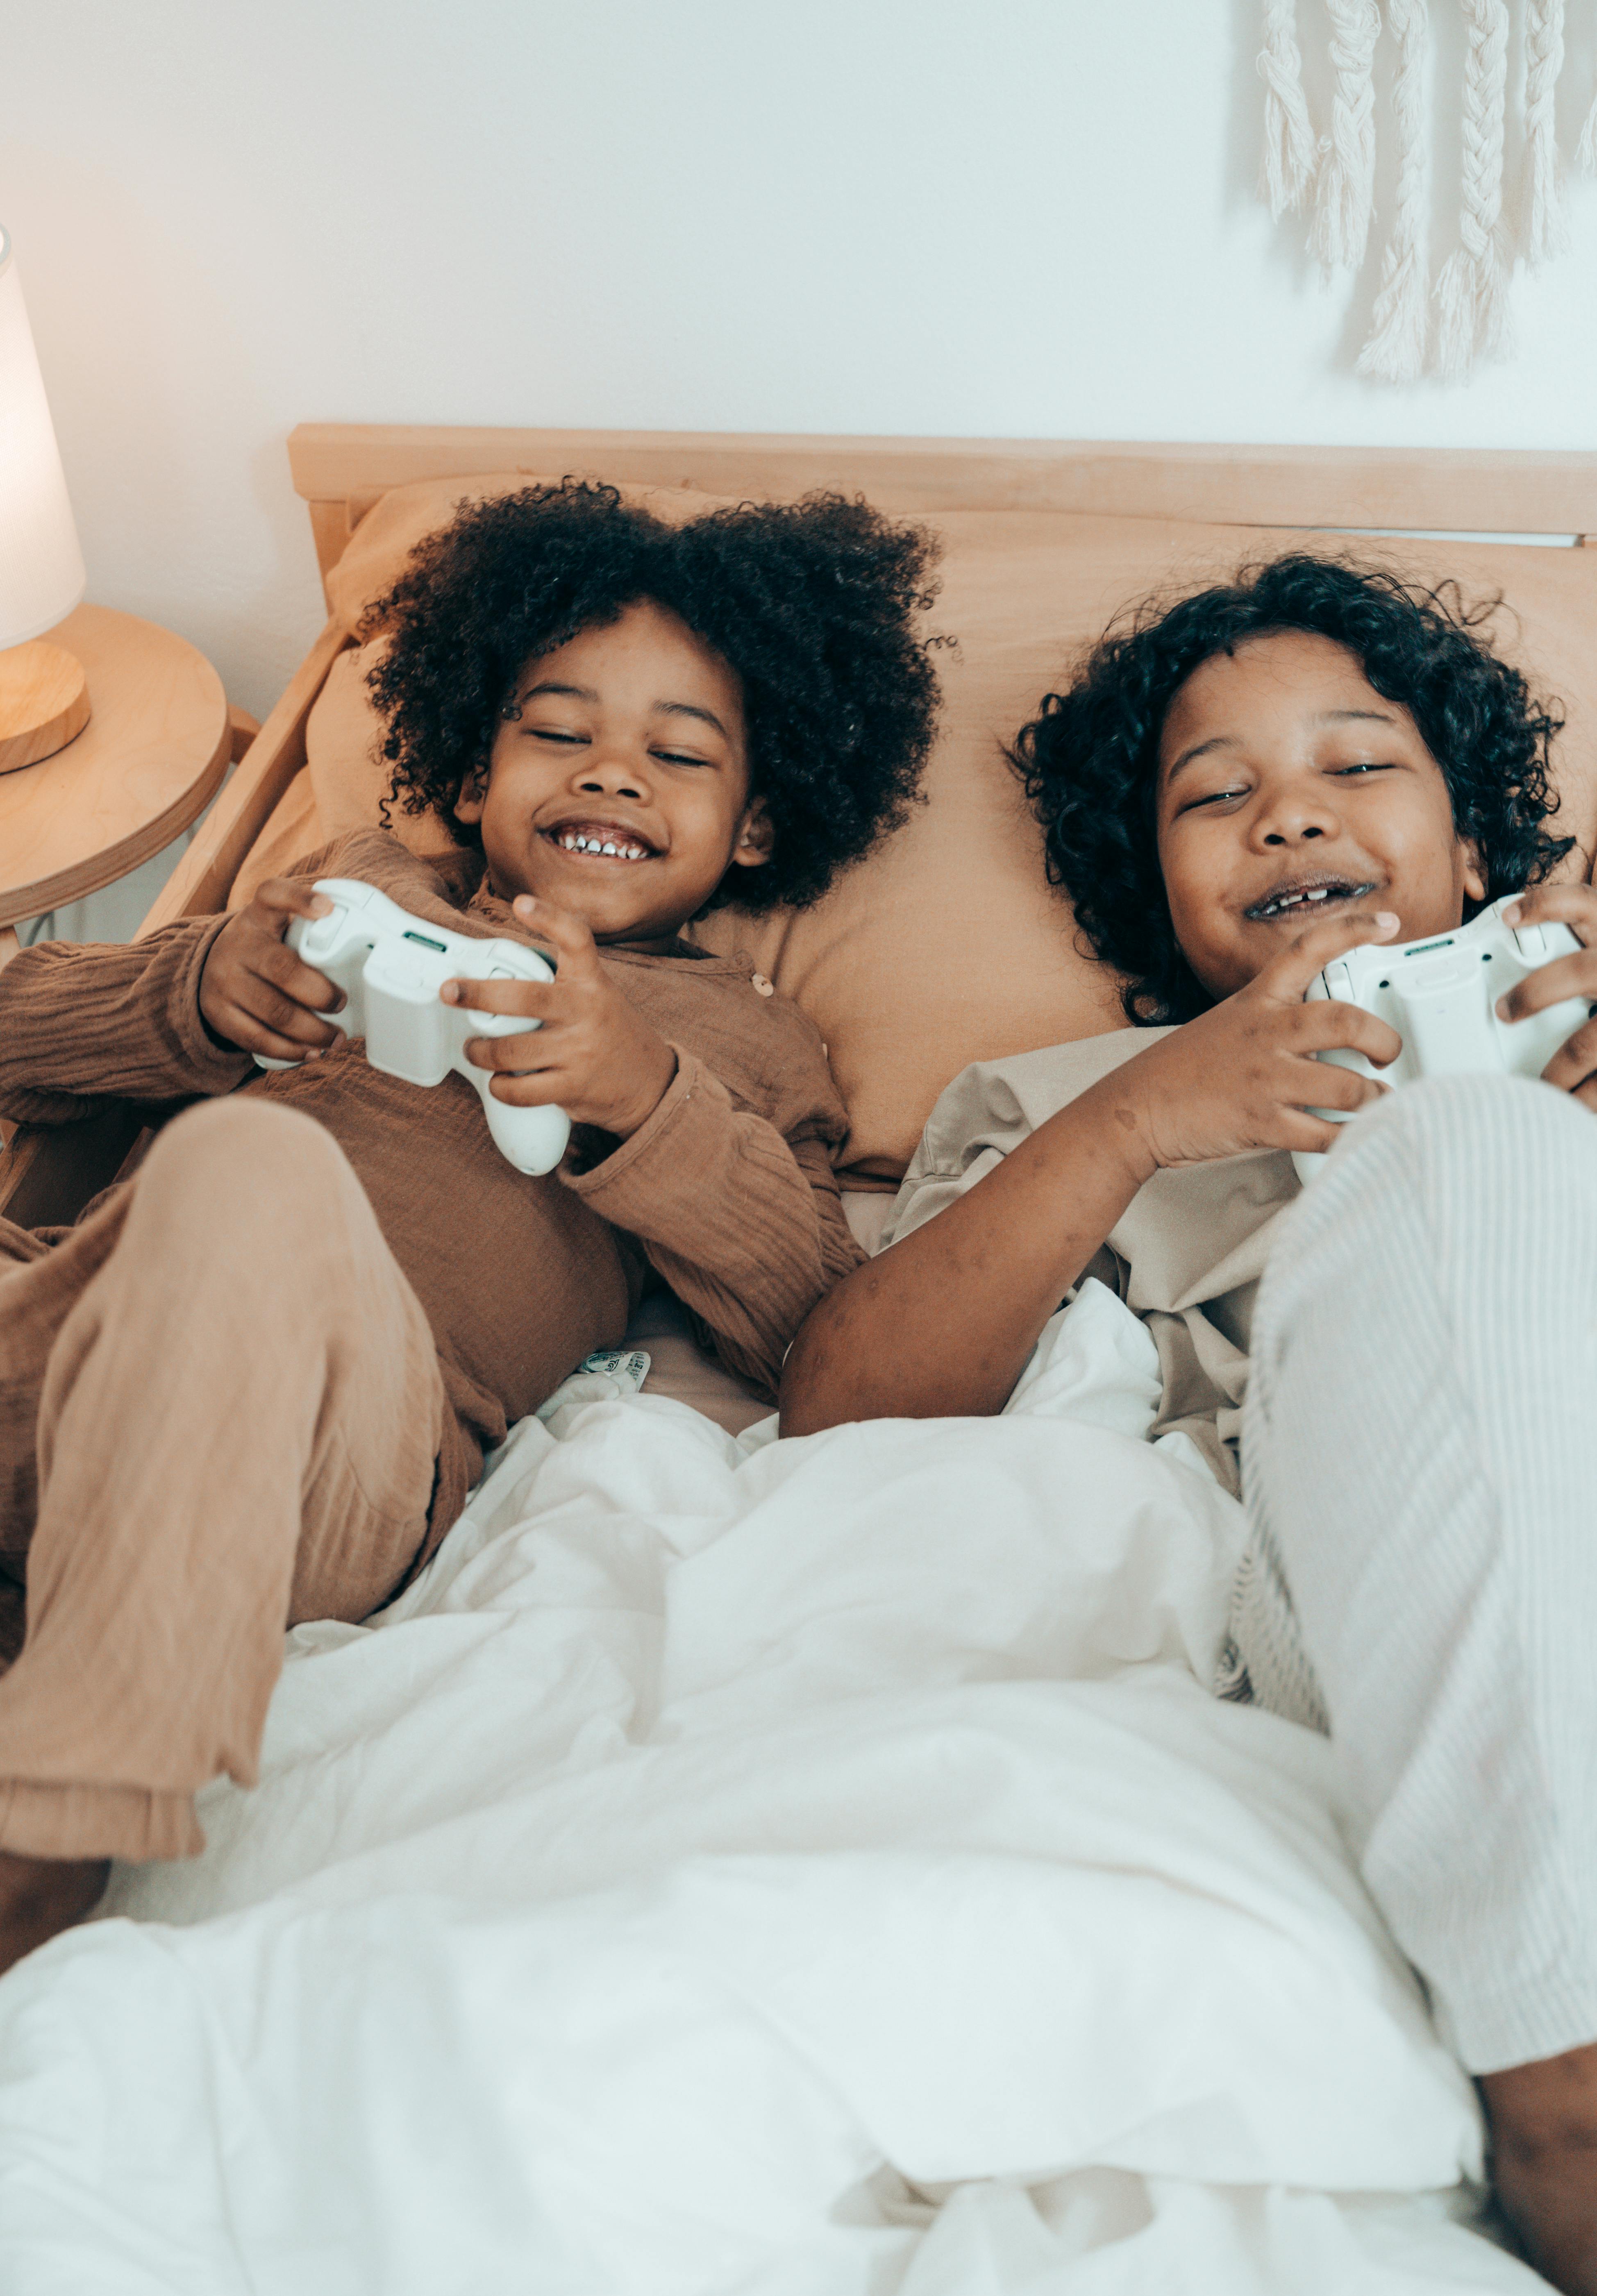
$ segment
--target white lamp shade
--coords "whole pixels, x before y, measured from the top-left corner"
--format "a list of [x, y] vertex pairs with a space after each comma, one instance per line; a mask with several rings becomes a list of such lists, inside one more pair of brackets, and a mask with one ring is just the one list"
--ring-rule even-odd
[[87, 579], [9, 235], [0, 227], [0, 650], [20, 644], [53, 627], [81, 601]]

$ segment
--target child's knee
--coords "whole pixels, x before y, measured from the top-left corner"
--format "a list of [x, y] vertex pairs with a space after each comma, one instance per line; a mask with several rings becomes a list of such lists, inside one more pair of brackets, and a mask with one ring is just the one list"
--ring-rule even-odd
[[137, 1175], [133, 1220], [166, 1228], [214, 1251], [255, 1242], [279, 1259], [295, 1254], [309, 1238], [332, 1226], [344, 1229], [364, 1196], [340, 1147], [323, 1128], [303, 1114], [255, 1097], [233, 1096], [186, 1110], [161, 1132]]

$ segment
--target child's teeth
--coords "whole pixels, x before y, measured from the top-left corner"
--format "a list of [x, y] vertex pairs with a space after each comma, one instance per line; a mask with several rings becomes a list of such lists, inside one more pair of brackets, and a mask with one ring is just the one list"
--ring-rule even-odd
[[637, 844], [618, 844], [612, 840], [604, 840], [578, 832], [567, 832], [560, 835], [557, 840], [562, 849], [569, 852], [591, 852], [596, 855], [624, 858], [632, 861], [640, 861], [648, 857], [648, 849]]

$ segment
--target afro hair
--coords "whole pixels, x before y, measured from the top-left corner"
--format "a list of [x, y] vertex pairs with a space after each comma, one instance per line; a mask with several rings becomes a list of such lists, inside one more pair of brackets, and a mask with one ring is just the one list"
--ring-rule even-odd
[[1241, 567], [1233, 582], [1176, 601], [1151, 598], [1118, 624], [1086, 654], [1064, 693], [1049, 693], [1009, 753], [1044, 830], [1048, 878], [1067, 893], [1092, 950], [1123, 978], [1123, 1010], [1135, 1026], [1185, 1021], [1213, 1003], [1183, 956], [1170, 917], [1157, 852], [1156, 796], [1160, 733], [1177, 689], [1206, 660], [1260, 636], [1313, 631], [1348, 649], [1379, 693], [1407, 709], [1445, 778], [1457, 833], [1478, 846], [1490, 901], [1544, 878], [1576, 841], [1552, 836], [1543, 825], [1558, 804], [1549, 779], [1549, 748], [1563, 720], [1555, 705], [1536, 701], [1521, 675], [1494, 653], [1486, 630], [1502, 598], [1467, 607], [1455, 583], [1429, 590], [1378, 567], [1300, 553]]
[[892, 523], [863, 501], [817, 493], [792, 504], [741, 504], [669, 526], [607, 487], [569, 480], [459, 505], [455, 519], [416, 547], [395, 586], [367, 611], [359, 636], [389, 639], [367, 679], [388, 730], [381, 751], [391, 768], [389, 799], [411, 814], [435, 810], [462, 844], [480, 840], [452, 811], [464, 777], [486, 766], [504, 707], [525, 664], [648, 599], [668, 610], [729, 665], [741, 685], [752, 795], [763, 800], [774, 833], [771, 862], [757, 871], [733, 870], [708, 906], [733, 896], [754, 909], [814, 902], [839, 872], [903, 821], [916, 796], [934, 730], [939, 689], [916, 619], [930, 604], [936, 545], [925, 531]]

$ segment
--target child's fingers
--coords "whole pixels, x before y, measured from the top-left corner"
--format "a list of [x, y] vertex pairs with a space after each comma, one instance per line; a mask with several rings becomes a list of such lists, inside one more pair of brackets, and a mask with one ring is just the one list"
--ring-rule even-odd
[[541, 942], [546, 943], [560, 971], [583, 972], [597, 967], [597, 954], [593, 934], [586, 922], [574, 913], [526, 893], [516, 898], [512, 908], [518, 922]]
[[1540, 884], [1527, 890], [1504, 914], [1504, 922], [1513, 927], [1563, 922], [1587, 946], [1597, 944], [1597, 889], [1589, 884]]
[[1403, 1038], [1389, 1024], [1363, 1008], [1333, 999], [1307, 1002], [1294, 1009], [1290, 1027], [1295, 1044], [1301, 1049], [1315, 1051], [1350, 1050], [1362, 1054], [1380, 1068], [1396, 1059], [1403, 1049]]
[[304, 963], [286, 943], [257, 942], [247, 961], [250, 975], [266, 982], [296, 1005], [314, 1013], [341, 1011], [348, 1001], [344, 991], [323, 973]]
[[239, 1050], [297, 1063], [316, 1056], [323, 1047], [288, 1035], [272, 1027], [237, 1002], [225, 1002], [213, 1019], [208, 1016], [217, 1034]]
[[1597, 1018], [1578, 1026], [1542, 1071], [1543, 1079], [1559, 1089], [1585, 1096], [1584, 1089], [1597, 1075]]
[[1252, 986], [1256, 991], [1285, 1003], [1301, 1003], [1311, 981], [1326, 966], [1357, 946], [1392, 940], [1399, 928], [1401, 919], [1390, 910], [1357, 910], [1306, 928], [1260, 972]]
[[1543, 964], [1496, 1001], [1497, 1016], [1508, 1021], [1519, 1021], [1571, 996], [1597, 1000], [1597, 948], [1583, 948]]
[[512, 1105], [563, 1105], [570, 1096], [569, 1082], [561, 1068], [553, 1067], [512, 1074], [495, 1074], [488, 1088], [495, 1098]]
[[293, 917], [318, 918], [332, 913], [332, 903], [304, 881], [281, 877], [267, 878], [256, 890], [251, 904], [274, 921], [281, 920], [276, 928], [280, 934]]
[[541, 1029], [491, 1037], [472, 1037], [466, 1040], [463, 1047], [467, 1060], [474, 1066], [493, 1072], [518, 1072], [546, 1067], [552, 1059], [552, 1048]]
[[[1336, 1144], [1343, 1128], [1342, 1124], [1313, 1115], [1307, 1110], [1282, 1111], [1277, 1135], [1273, 1144], [1291, 1152], [1326, 1152]], [[1334, 1102], [1323, 1099], [1314, 1104], [1322, 1107], [1335, 1105]]]
[[516, 1017], [545, 1020], [556, 1014], [567, 993], [565, 982], [534, 981], [517, 979], [453, 979], [442, 984], [438, 995], [446, 1004]]
[[[342, 1031], [319, 1017], [316, 1009], [289, 995], [261, 973], [247, 974], [235, 991], [234, 1003], [259, 1026], [291, 1040], [300, 1049], [323, 1049], [337, 1041]], [[309, 979], [327, 988], [320, 975], [311, 974]]]
[[1388, 1095], [1391, 1086], [1337, 1063], [1306, 1060], [1295, 1063], [1298, 1072], [1292, 1079], [1291, 1099], [1293, 1106], [1304, 1108], [1335, 1108], [1352, 1114]]

